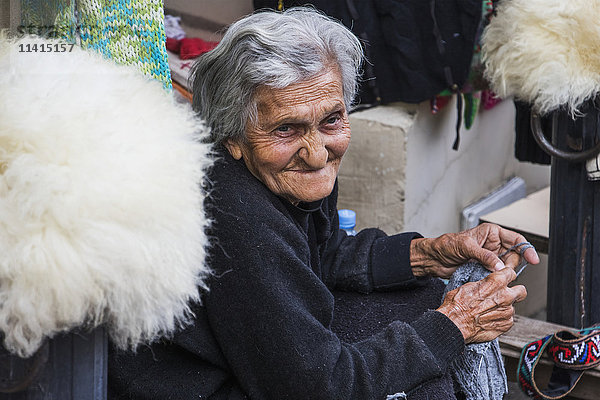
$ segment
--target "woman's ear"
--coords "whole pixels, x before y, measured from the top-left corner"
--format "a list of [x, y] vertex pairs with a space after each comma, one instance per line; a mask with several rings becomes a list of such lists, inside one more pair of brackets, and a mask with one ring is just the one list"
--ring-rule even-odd
[[240, 145], [238, 141], [236, 141], [229, 139], [224, 142], [224, 145], [230, 154], [234, 159], [238, 160], [242, 158], [242, 150]]

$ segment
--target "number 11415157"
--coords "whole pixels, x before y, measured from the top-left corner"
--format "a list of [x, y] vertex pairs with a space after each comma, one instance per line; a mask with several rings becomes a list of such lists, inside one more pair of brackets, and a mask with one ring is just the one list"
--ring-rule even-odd
[[41, 44], [33, 43], [20, 43], [19, 46], [19, 52], [23, 52], [32, 53], [32, 52], [39, 53], [62, 52], [72, 52], [74, 44], [70, 43], [39, 43]]

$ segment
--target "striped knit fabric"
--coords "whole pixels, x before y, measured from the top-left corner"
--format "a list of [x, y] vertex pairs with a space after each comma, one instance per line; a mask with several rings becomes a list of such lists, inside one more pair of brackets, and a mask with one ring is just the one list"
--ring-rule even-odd
[[79, 28], [80, 43], [83, 48], [95, 50], [121, 64], [134, 65], [146, 75], [162, 82], [165, 88], [170, 89], [172, 85], [165, 44], [166, 40], [164, 28], [164, 13], [162, 0], [22, 0], [22, 25], [28, 33], [65, 38], [72, 41], [77, 41], [75, 28]]

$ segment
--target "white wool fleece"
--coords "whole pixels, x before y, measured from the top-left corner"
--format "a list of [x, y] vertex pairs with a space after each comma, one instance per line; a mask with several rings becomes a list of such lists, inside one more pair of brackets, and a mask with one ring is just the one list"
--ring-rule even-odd
[[[157, 339], [186, 322], [190, 315], [188, 302], [199, 300], [198, 286], [202, 287], [208, 270], [205, 265], [206, 219], [203, 209], [204, 192], [201, 187], [205, 172], [211, 161], [208, 146], [199, 142], [208, 132], [189, 108], [175, 103], [159, 82], [151, 81], [133, 68], [121, 66], [75, 46], [71, 52], [40, 52], [41, 45], [54, 45], [60, 42], [28, 37], [15, 41], [0, 35], [0, 331], [5, 335], [4, 344], [10, 351], [22, 356], [32, 355], [46, 337], [80, 326], [92, 327], [105, 323], [112, 340], [122, 348]], [[38, 52], [23, 52], [21, 44], [38, 45]]]
[[490, 81], [495, 92], [501, 97], [514, 96], [533, 105], [536, 111], [543, 114], [562, 108], [575, 115], [582, 103], [600, 92], [600, 0], [503, 0], [497, 10], [497, 15], [485, 29], [483, 37], [483, 53], [487, 77]]

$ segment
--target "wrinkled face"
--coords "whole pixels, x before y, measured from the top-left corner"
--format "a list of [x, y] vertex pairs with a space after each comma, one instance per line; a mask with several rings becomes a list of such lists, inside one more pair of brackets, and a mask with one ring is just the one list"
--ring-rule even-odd
[[258, 117], [256, 123], [250, 122], [246, 129], [246, 141], [226, 142], [226, 147], [234, 158], [243, 159], [248, 169], [273, 192], [295, 204], [301, 201], [308, 202], [319, 200], [329, 195], [333, 188], [342, 157], [347, 149], [350, 138], [350, 127], [344, 102], [341, 78], [337, 69], [331, 69], [316, 77], [281, 89], [261, 87], [256, 94]]

